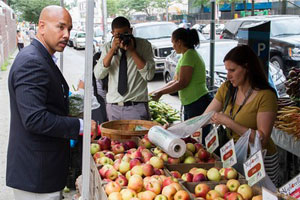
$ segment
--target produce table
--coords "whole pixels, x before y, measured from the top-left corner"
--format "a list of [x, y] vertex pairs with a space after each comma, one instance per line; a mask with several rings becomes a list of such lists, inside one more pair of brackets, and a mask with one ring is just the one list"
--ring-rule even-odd
[[295, 140], [295, 137], [292, 135], [290, 135], [283, 131], [276, 128], [273, 128], [273, 130], [271, 136], [272, 139], [276, 145], [285, 150], [299, 157], [300, 157], [300, 141]]

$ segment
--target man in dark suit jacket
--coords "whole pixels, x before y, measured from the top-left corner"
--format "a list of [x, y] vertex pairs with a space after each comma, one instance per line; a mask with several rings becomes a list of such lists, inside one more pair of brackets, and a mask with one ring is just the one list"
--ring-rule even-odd
[[[69, 139], [77, 139], [82, 127], [82, 120], [68, 116], [69, 108], [68, 93], [69, 95], [69, 88], [63, 76], [55, 63], [54, 53], [57, 51], [62, 52], [67, 44], [72, 26], [72, 20], [68, 11], [61, 7], [57, 6], [48, 6], [42, 10], [39, 21], [39, 27], [37, 35], [30, 45], [24, 48], [17, 56], [11, 68], [8, 81], [10, 97], [11, 115], [10, 135], [9, 140], [7, 162], [7, 172], [6, 177], [7, 185], [13, 188], [16, 200], [35, 199], [59, 199], [60, 192], [66, 184], [69, 161], [69, 154], [70, 150]], [[96, 130], [96, 123], [92, 120], [92, 131]]]

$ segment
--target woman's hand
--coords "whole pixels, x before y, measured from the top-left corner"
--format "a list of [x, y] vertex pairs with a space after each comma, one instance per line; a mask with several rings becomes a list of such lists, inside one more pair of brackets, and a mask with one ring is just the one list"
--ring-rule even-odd
[[222, 112], [217, 112], [212, 116], [211, 121], [213, 123], [219, 125], [226, 125], [224, 126], [228, 127], [230, 122], [232, 121], [230, 117]]
[[159, 100], [162, 95], [162, 93], [160, 92], [154, 92], [150, 93], [150, 95], [152, 99], [152, 100], [157, 101]]

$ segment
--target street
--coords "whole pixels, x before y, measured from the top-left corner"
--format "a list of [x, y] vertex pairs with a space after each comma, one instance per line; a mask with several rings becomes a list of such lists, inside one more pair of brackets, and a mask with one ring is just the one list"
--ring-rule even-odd
[[[13, 196], [12, 189], [7, 187], [5, 182], [6, 172], [6, 161], [7, 149], [9, 133], [10, 115], [9, 104], [9, 98], [7, 80], [10, 67], [11, 66], [7, 66], [7, 71], [0, 71], [0, 92], [1, 96], [0, 101], [0, 128], [1, 126], [0, 135], [0, 194], [0, 200], [14, 200]], [[84, 73], [85, 59], [85, 50], [76, 50], [67, 46], [64, 52], [64, 60], [63, 73], [69, 85], [71, 92], [73, 89], [72, 85], [77, 89], [78, 80], [82, 77]], [[148, 87], [149, 92], [153, 91], [158, 88], [164, 85], [163, 77], [161, 74], [157, 74], [153, 80], [149, 82]], [[180, 104], [179, 100], [177, 96], [164, 95], [162, 98], [163, 101], [169, 104], [173, 107], [178, 110], [180, 109]], [[10, 63], [12, 64], [14, 58], [18, 52], [18, 50], [16, 50], [11, 57]], [[65, 195], [65, 200], [71, 200], [71, 194], [74, 194], [74, 192]], [[55, 55], [59, 58], [61, 54], [57, 53]], [[60, 61], [57, 61], [58, 65], [59, 65]]]

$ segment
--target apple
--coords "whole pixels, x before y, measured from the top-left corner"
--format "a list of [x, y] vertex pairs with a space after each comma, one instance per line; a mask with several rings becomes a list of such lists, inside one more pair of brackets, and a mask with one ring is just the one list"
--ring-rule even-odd
[[137, 165], [141, 165], [142, 164], [140, 160], [136, 158], [135, 158], [131, 160], [130, 161], [130, 169], [134, 168], [133, 167]]
[[156, 194], [154, 192], [146, 190], [147, 191], [141, 192], [138, 194], [138, 198], [141, 200], [154, 200], [156, 196]]
[[131, 200], [133, 198], [137, 197], [137, 195], [135, 191], [131, 189], [127, 188], [128, 189], [122, 189], [121, 192], [120, 192], [122, 196], [122, 200]]
[[223, 178], [225, 175], [225, 168], [221, 168], [219, 171], [219, 172]]
[[174, 200], [190, 200], [190, 196], [189, 196], [188, 192], [187, 192], [184, 190], [180, 190], [176, 192], [174, 198]]
[[196, 149], [193, 143], [187, 143], [186, 145], [186, 149], [192, 152], [193, 154], [196, 150]]
[[122, 200], [122, 194], [121, 196], [120, 192], [113, 192], [109, 194], [108, 199], [109, 200]]
[[174, 195], [175, 195], [177, 191], [176, 188], [170, 185], [166, 185], [168, 186], [163, 187], [162, 192], [162, 194], [166, 196], [168, 199], [168, 200], [172, 200], [174, 199]]
[[262, 195], [255, 195], [257, 196], [253, 196], [252, 200], [262, 200]]
[[113, 160], [105, 156], [104, 157], [98, 158], [96, 161], [97, 164], [99, 164], [103, 165], [108, 164], [113, 165], [114, 164]]
[[153, 192], [157, 195], [161, 193], [162, 188], [161, 184], [157, 181], [155, 181], [151, 182], [150, 179], [145, 188], [145, 189]]
[[184, 163], [189, 164], [196, 163], [196, 161], [194, 157], [192, 156], [187, 156], [189, 157], [185, 158]]
[[131, 169], [131, 173], [132, 175], [136, 174], [142, 176], [143, 176], [143, 170], [141, 165], [137, 165], [135, 166]]
[[143, 164], [142, 167], [143, 175], [146, 176], [152, 176], [154, 173], [154, 169], [152, 165], [150, 164]]
[[91, 143], [90, 146], [90, 151], [93, 156], [95, 153], [100, 151], [100, 145], [96, 143]]
[[211, 154], [204, 149], [200, 149], [198, 152], [198, 155], [199, 159], [203, 161], [207, 161], [209, 159], [210, 155]]
[[118, 159], [114, 161], [113, 167], [118, 171], [119, 170], [120, 162], [121, 164], [121, 159]]
[[174, 182], [169, 185], [172, 186], [178, 191], [181, 190], [183, 190], [182, 186], [177, 182]]
[[226, 185], [228, 188], [230, 192], [236, 192], [238, 189], [240, 185], [240, 182], [239, 181], [234, 179], [231, 179], [227, 181]]
[[111, 140], [111, 146], [118, 144], [122, 143], [121, 142], [117, 140]]
[[206, 195], [206, 200], [214, 200], [219, 197], [221, 197], [219, 193], [218, 192], [214, 190], [210, 190]]
[[127, 154], [125, 154], [122, 159], [122, 161], [130, 162], [131, 159], [129, 155]]
[[123, 153], [125, 150], [124, 146], [121, 144], [117, 144], [113, 146], [112, 145], [112, 150], [114, 154], [116, 154]]
[[105, 174], [107, 170], [114, 168], [112, 165], [108, 164], [104, 165], [99, 171], [99, 175], [100, 174], [102, 178], [105, 178]]
[[156, 155], [164, 161], [164, 162], [168, 162], [169, 157], [168, 154], [167, 154], [163, 152]]
[[241, 194], [240, 194], [236, 192], [232, 192], [227, 196], [226, 200], [244, 200]]
[[253, 195], [252, 188], [247, 184], [244, 184], [240, 185], [237, 191], [238, 193], [242, 195], [242, 196], [245, 200], [249, 200], [251, 199]]
[[186, 150], [186, 153], [185, 151], [184, 156], [185, 158], [190, 156], [194, 156], [192, 152], [188, 150]]
[[103, 152], [101, 151], [96, 152], [93, 156], [93, 159], [96, 161], [97, 158], [104, 157], [105, 156]]
[[161, 194], [159, 195], [157, 195], [154, 200], [168, 200], [166, 196]]
[[164, 164], [162, 159], [156, 156], [153, 156], [149, 161], [151, 165], [155, 168], [160, 169], [164, 167]]
[[146, 162], [150, 161], [150, 160], [153, 155], [149, 152], [142, 152], [142, 157], [144, 162]]
[[115, 181], [117, 183], [121, 186], [127, 186], [128, 185], [128, 181], [126, 177], [123, 175], [119, 175]]
[[120, 153], [115, 155], [114, 156], [114, 160], [121, 159], [123, 158], [125, 154], [124, 153]]
[[214, 189], [215, 190], [220, 193], [221, 197], [225, 197], [224, 196], [228, 191], [229, 193], [229, 191], [228, 187], [224, 184], [218, 184], [220, 185], [216, 185]]
[[197, 173], [199, 174], [195, 174], [193, 177], [193, 178], [192, 182], [199, 182], [206, 181], [207, 180], [205, 175], [201, 173]]
[[167, 161], [169, 164], [179, 164], [180, 163], [180, 159], [178, 158], [169, 157]]
[[129, 179], [128, 184], [128, 188], [133, 190], [137, 192], [140, 192], [143, 188], [143, 180], [141, 176], [136, 174], [132, 175]]
[[195, 174], [195, 173], [198, 168], [197, 167], [193, 167], [193, 168], [189, 170], [189, 173], [194, 174]]
[[155, 147], [153, 151], [154, 154], [157, 155], [160, 153], [164, 153], [163, 152], [159, 147]]
[[173, 177], [168, 177], [164, 179], [162, 183], [163, 188], [169, 185], [174, 182], [172, 178]]
[[96, 142], [101, 146], [99, 147], [103, 150], [109, 150], [111, 147], [111, 142], [110, 138], [109, 138], [105, 136], [103, 137], [102, 137]]
[[127, 153], [127, 154], [131, 154], [137, 150], [136, 148], [132, 148], [128, 150]]
[[192, 182], [193, 180], [193, 174], [192, 174], [188, 172], [189, 173], [184, 173], [181, 178], [185, 181], [188, 182]]
[[142, 154], [140, 150], [137, 150], [131, 154], [131, 159], [136, 159], [134, 158], [142, 159], [143, 158]]
[[125, 161], [121, 161], [121, 162], [119, 166], [119, 171], [123, 174], [124, 174], [128, 171], [130, 170], [130, 164], [129, 163]]
[[216, 168], [210, 168], [207, 172], [207, 178], [212, 181], [219, 181], [221, 180], [221, 176], [218, 169]]
[[145, 147], [145, 148], [149, 149], [153, 146], [152, 145], [149, 139], [145, 138], [141, 139], [139, 142], [139, 146]]
[[154, 168], [154, 174], [157, 175], [164, 175], [164, 171], [161, 169]]
[[114, 182], [110, 182], [106, 184], [105, 187], [105, 191], [107, 195], [109, 195], [114, 192], [119, 192], [121, 191], [121, 187], [118, 183]]
[[127, 179], [128, 181], [131, 176], [131, 170], [130, 170], [126, 172], [125, 176]]
[[163, 180], [166, 178], [161, 177], [164, 175], [155, 175], [151, 176], [150, 182], [151, 181], [157, 181], [162, 185], [163, 184]]
[[205, 148], [201, 145], [203, 144], [197, 143], [194, 144], [194, 145], [196, 149], [196, 152], [200, 151], [198, 150]]
[[176, 171], [171, 171], [170, 174], [174, 177], [178, 179], [182, 177], [181, 176], [180, 172]]
[[201, 173], [207, 177], [207, 170], [202, 168], [198, 168], [194, 171], [194, 175], [195, 174]]
[[118, 176], [118, 175], [117, 171], [113, 168], [112, 169], [108, 169], [105, 173], [105, 178], [112, 180], [115, 180]]
[[225, 168], [224, 177], [227, 179], [236, 179], [238, 174], [237, 173], [237, 172], [234, 168], [230, 167], [229, 168]]
[[127, 145], [128, 149], [137, 148], [137, 145], [135, 141], [125, 141], [127, 142], [123, 143]]
[[215, 163], [216, 161], [216, 159], [212, 157], [210, 157], [207, 162], [208, 163]]
[[201, 184], [196, 185], [195, 190], [195, 196], [197, 197], [201, 197], [205, 198], [207, 194], [210, 190], [210, 188], [207, 184], [203, 183], [199, 183]]

